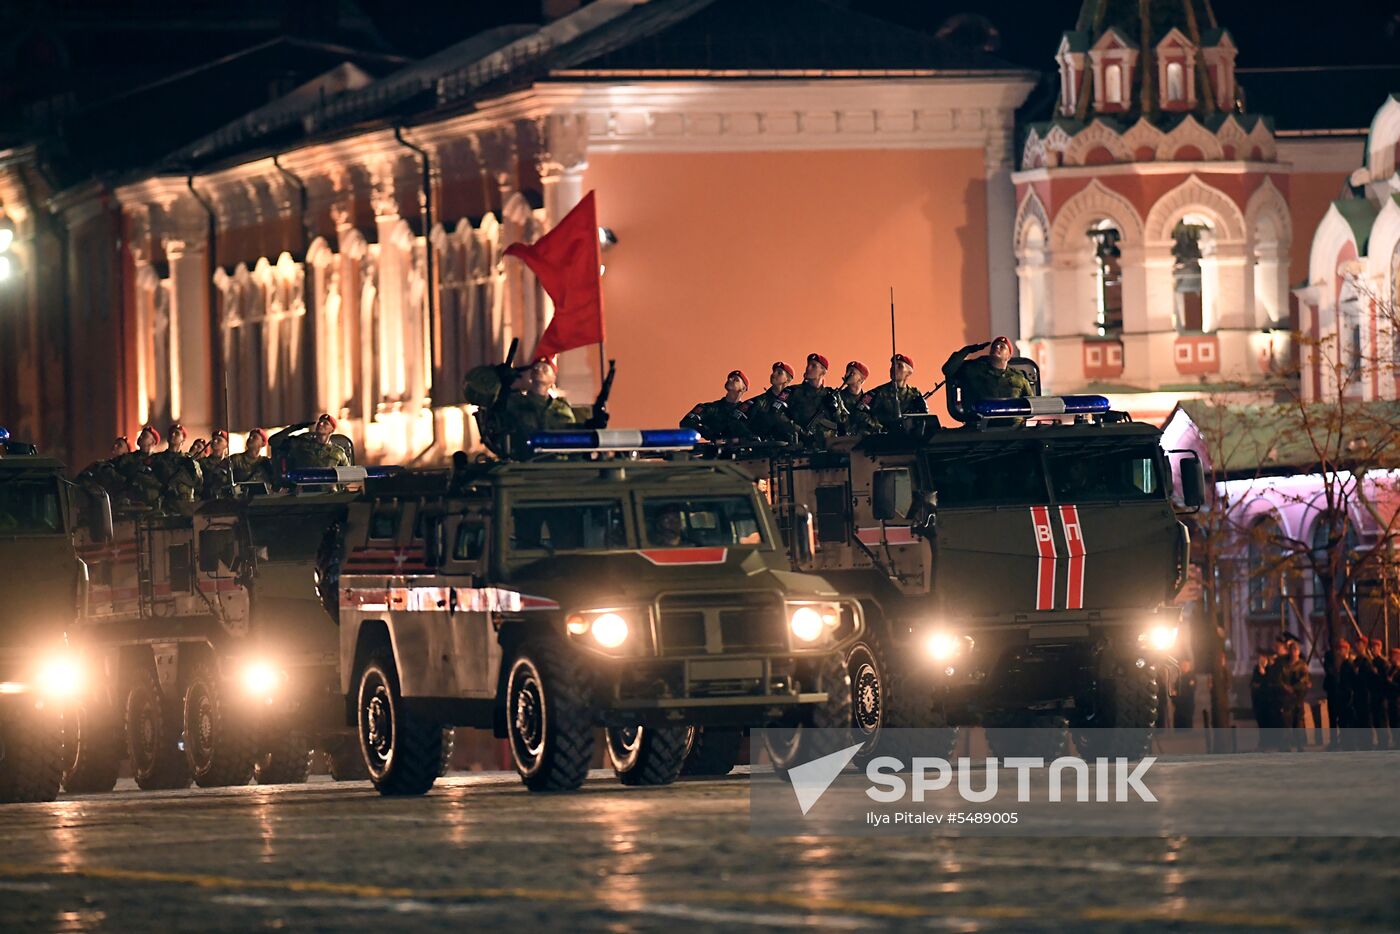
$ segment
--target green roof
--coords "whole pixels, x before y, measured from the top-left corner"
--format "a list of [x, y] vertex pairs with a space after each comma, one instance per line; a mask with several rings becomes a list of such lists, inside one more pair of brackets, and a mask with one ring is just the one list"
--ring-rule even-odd
[[1333, 206], [1352, 230], [1359, 255], [1365, 255], [1368, 238], [1379, 209], [1367, 199], [1362, 198], [1333, 201]]
[[1179, 402], [1177, 409], [1189, 418], [1202, 439], [1211, 468], [1220, 476], [1237, 477], [1315, 471], [1325, 467], [1400, 467], [1400, 400], [1335, 403], [1231, 404], [1199, 399]]

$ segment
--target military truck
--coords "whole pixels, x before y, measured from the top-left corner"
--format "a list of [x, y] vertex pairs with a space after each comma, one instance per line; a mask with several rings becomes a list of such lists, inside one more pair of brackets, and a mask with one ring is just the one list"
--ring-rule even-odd
[[[668, 784], [680, 772], [696, 724], [711, 732], [711, 747], [737, 755], [739, 743], [719, 741], [721, 733], [766, 725], [846, 727], [852, 718], [844, 658], [863, 628], [861, 608], [818, 576], [791, 571], [770, 512], [747, 476], [732, 465], [643, 458], [671, 446], [687, 450], [699, 440], [693, 432], [581, 432], [543, 433], [533, 440], [534, 460], [471, 463], [460, 454], [450, 472], [414, 472], [368, 482], [364, 498], [350, 504], [344, 530], [321, 578], [336, 581], [340, 602], [342, 691], [374, 784], [385, 795], [425, 793], [437, 775], [438, 739], [445, 724], [486, 728], [507, 739], [514, 766], [530, 790], [570, 790], [583, 782], [602, 726], [608, 760], [624, 785]], [[794, 745], [769, 751], [780, 769], [798, 753]]]
[[[32, 448], [11, 442], [0, 446], [0, 585], [0, 802], [53, 800], [58, 793], [63, 766], [63, 710], [83, 689], [85, 671], [79, 654], [68, 644], [65, 633], [71, 627], [83, 582], [83, 567], [74, 553], [70, 533], [83, 495], [65, 482], [61, 462], [32, 453]], [[89, 534], [97, 540], [110, 535], [110, 520], [105, 494], [87, 511], [96, 518]]]
[[95, 541], [81, 532], [78, 550], [88, 569], [89, 585], [73, 635], [84, 650], [93, 682], [78, 712], [64, 780], [69, 791], [111, 790], [121, 758], [129, 758], [135, 780], [142, 789], [229, 785], [305, 781], [312, 747], [328, 751], [336, 778], [364, 777], [358, 753], [343, 725], [338, 676], [338, 633], [319, 596], [313, 579], [325, 532], [341, 520], [357, 493], [338, 484], [297, 485], [275, 492], [253, 483], [228, 498], [191, 503], [176, 512], [119, 513], [111, 541]]
[[[1201, 505], [1204, 480], [1195, 456], [1180, 461], [1184, 504], [1172, 503], [1172, 470], [1157, 428], [1109, 411], [1104, 397], [1037, 398], [991, 403], [961, 428], [942, 430], [932, 416], [907, 418], [905, 432], [834, 440], [826, 450], [737, 455], [770, 499], [790, 541], [802, 540], [796, 528], [806, 510], [814, 516], [816, 548], [793, 557], [795, 568], [816, 573], [861, 602], [868, 625], [846, 652], [855, 697], [855, 726], [875, 749], [882, 727], [930, 727], [978, 723], [988, 726], [993, 747], [1011, 735], [1073, 735], [1082, 754], [1138, 755], [1145, 749], [1157, 709], [1158, 672], [1169, 663], [1180, 620], [1171, 602], [1188, 574], [1189, 540], [1178, 513]], [[1021, 419], [1053, 413], [1070, 417], [1039, 421], [1019, 428]], [[1037, 753], [1057, 754], [1060, 740], [1053, 740]]]

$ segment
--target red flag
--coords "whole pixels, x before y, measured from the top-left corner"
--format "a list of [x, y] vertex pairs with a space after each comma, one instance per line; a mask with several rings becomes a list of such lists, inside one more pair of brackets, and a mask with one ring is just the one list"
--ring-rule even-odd
[[594, 194], [591, 190], [554, 228], [533, 244], [514, 243], [506, 248], [505, 255], [519, 256], [533, 272], [554, 303], [554, 314], [531, 358], [551, 357], [560, 352], [602, 342], [604, 337], [598, 229]]

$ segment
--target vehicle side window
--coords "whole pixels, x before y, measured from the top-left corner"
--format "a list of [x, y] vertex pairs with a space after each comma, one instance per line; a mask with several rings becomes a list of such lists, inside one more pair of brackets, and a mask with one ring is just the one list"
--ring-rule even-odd
[[486, 527], [482, 524], [463, 521], [458, 527], [452, 556], [455, 561], [463, 561], [470, 562], [480, 560], [485, 551], [486, 533]]

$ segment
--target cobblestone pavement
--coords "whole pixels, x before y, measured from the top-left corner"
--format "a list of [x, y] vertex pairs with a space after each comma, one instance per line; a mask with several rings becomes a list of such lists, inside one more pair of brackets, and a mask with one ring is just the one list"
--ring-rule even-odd
[[[1167, 925], [1221, 929], [1396, 930], [1400, 923], [1400, 839], [1308, 838], [1011, 839], [760, 837], [748, 833], [748, 779], [742, 775], [657, 789], [625, 789], [601, 772], [573, 795], [531, 795], [512, 774], [450, 775], [425, 798], [381, 799], [366, 782], [141, 793], [124, 780], [116, 793], [0, 808], [0, 931], [343, 930], [504, 928], [629, 931], [708, 929], [1072, 929], [1143, 930]], [[1244, 807], [1288, 808], [1288, 788], [1262, 787], [1243, 794]]]

